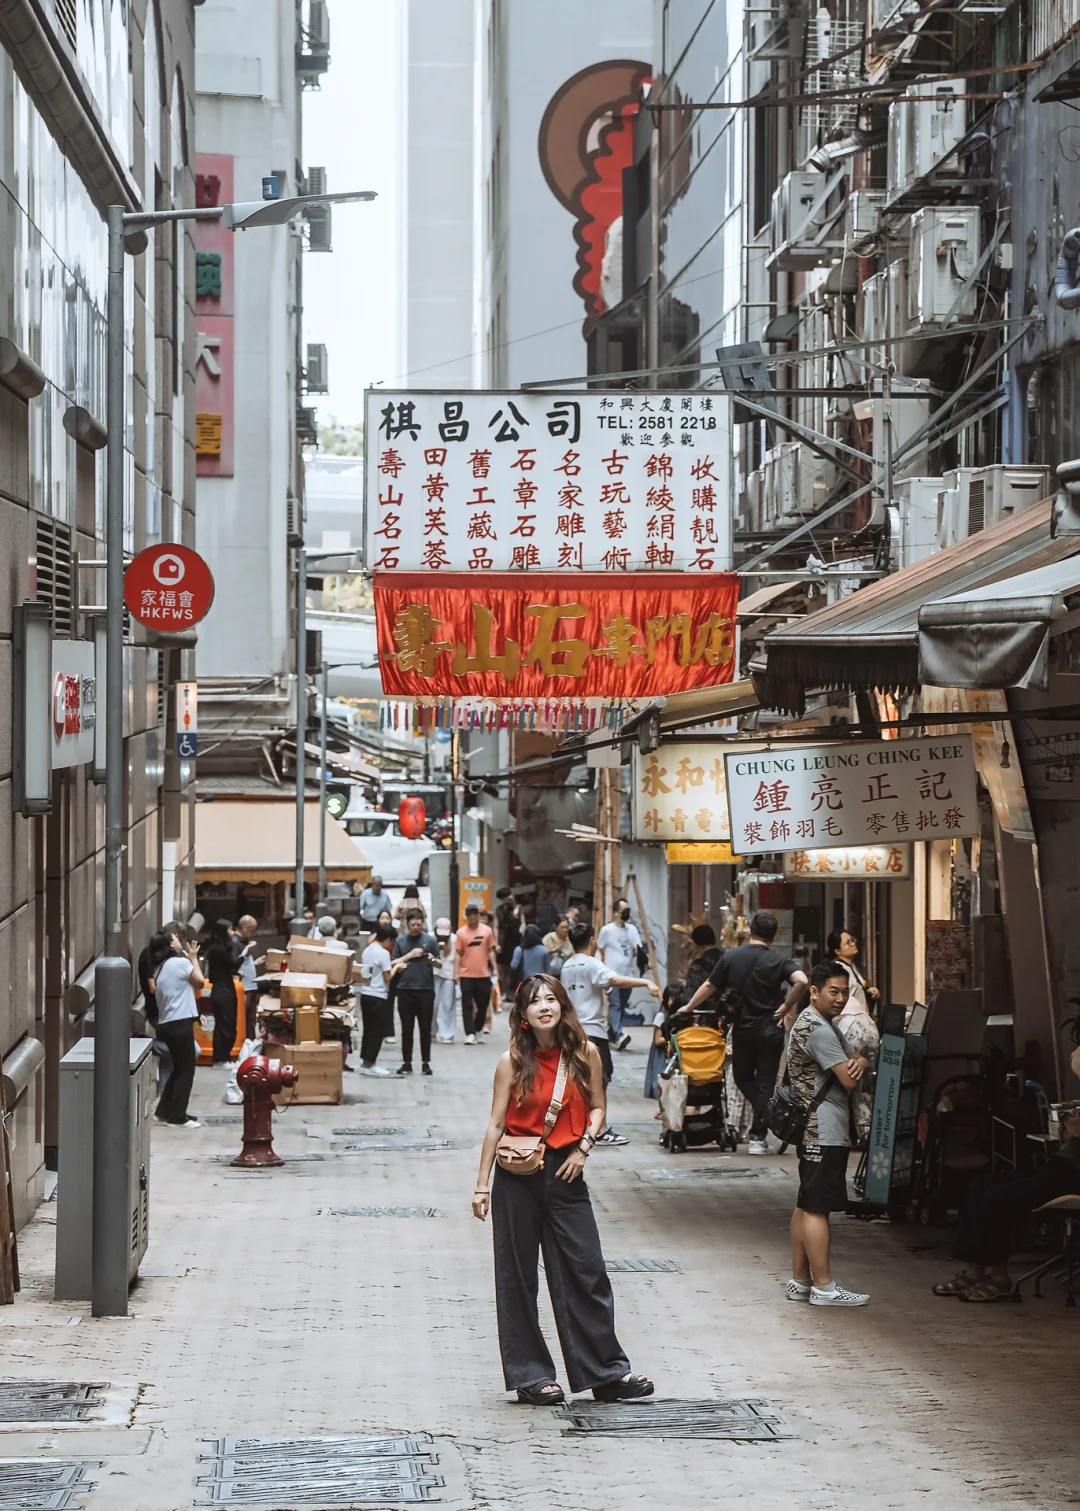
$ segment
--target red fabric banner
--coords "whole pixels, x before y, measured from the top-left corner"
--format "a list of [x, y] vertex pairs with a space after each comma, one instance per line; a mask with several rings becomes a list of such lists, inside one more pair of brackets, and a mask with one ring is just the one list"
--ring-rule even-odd
[[731, 682], [735, 675], [735, 618], [740, 579], [734, 574], [689, 577], [685, 574], [544, 575], [490, 574], [479, 580], [475, 574], [376, 574], [375, 593], [380, 668], [384, 693], [391, 697], [471, 697], [510, 701], [535, 699], [646, 698]]

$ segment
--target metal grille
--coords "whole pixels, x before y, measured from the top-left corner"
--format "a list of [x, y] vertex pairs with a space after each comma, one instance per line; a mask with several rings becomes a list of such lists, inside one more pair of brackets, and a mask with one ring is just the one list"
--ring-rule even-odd
[[30, 1461], [0, 1461], [0, 1511], [58, 1511], [80, 1503], [72, 1497], [84, 1495], [96, 1487], [85, 1478], [87, 1469], [100, 1467], [94, 1464]]
[[431, 1500], [431, 1491], [445, 1483], [441, 1477], [431, 1472], [438, 1459], [431, 1451], [431, 1438], [405, 1435], [391, 1435], [370, 1438], [342, 1435], [311, 1438], [229, 1438], [209, 1440], [214, 1451], [199, 1460], [208, 1470], [196, 1481], [205, 1497], [199, 1505], [350, 1506]]
[[236, 1114], [200, 1114], [200, 1120], [205, 1126], [214, 1127], [234, 1127], [238, 1128], [242, 1126], [243, 1118], [242, 1111], [238, 1108]]
[[392, 1137], [408, 1135], [410, 1131], [406, 1128], [398, 1126], [373, 1126], [371, 1127], [349, 1127], [335, 1128], [331, 1130], [332, 1136], [337, 1137]]
[[780, 1430], [784, 1422], [765, 1402], [758, 1400], [727, 1400], [647, 1401], [636, 1403], [600, 1403], [583, 1401], [565, 1404], [558, 1414], [567, 1425], [562, 1429], [566, 1435], [596, 1434], [619, 1435], [632, 1434], [663, 1438], [709, 1438], [745, 1441], [777, 1440], [791, 1436]]
[[35, 522], [35, 543], [37, 600], [52, 607], [54, 631], [58, 636], [69, 636], [73, 629], [73, 572], [71, 528], [64, 522], [45, 515], [37, 515]]
[[61, 31], [74, 50], [77, 46], [77, 0], [54, 0], [54, 4], [57, 21]]
[[985, 478], [972, 478], [969, 483], [968, 512], [968, 536], [972, 535], [983, 530], [985, 523]]
[[[807, 27], [805, 57], [807, 95], [853, 90], [863, 79], [862, 52], [847, 50], [857, 47], [865, 32], [865, 22], [830, 17], [824, 6], [819, 6]], [[803, 107], [803, 117], [807, 131], [807, 145], [812, 147], [832, 133], [853, 130], [858, 118], [857, 100]]]
[[361, 1144], [347, 1144], [341, 1147], [343, 1153], [400, 1152], [427, 1152], [449, 1150], [455, 1147], [450, 1140], [436, 1139], [406, 1139], [370, 1139]]
[[104, 1404], [101, 1393], [108, 1390], [108, 1383], [40, 1382], [30, 1381], [0, 1381], [0, 1423], [9, 1423], [86, 1420]]
[[436, 1208], [417, 1206], [401, 1206], [368, 1205], [364, 1206], [335, 1206], [321, 1209], [321, 1215], [336, 1217], [367, 1217], [376, 1218], [380, 1217], [401, 1218], [433, 1218], [439, 1215]]

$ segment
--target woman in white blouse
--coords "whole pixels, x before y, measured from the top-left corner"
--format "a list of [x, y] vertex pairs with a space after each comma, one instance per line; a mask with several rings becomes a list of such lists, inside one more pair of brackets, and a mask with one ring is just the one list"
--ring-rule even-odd
[[880, 1041], [880, 1033], [872, 1015], [872, 1003], [875, 1007], [881, 993], [869, 983], [858, 966], [859, 944], [857, 937], [848, 929], [831, 932], [826, 941], [827, 958], [834, 960], [842, 966], [849, 979], [849, 998], [844, 1010], [833, 1022], [850, 1056], [864, 1055], [872, 1067], [851, 1097], [854, 1129], [858, 1147], [865, 1148], [868, 1141], [873, 1112], [874, 1080]]

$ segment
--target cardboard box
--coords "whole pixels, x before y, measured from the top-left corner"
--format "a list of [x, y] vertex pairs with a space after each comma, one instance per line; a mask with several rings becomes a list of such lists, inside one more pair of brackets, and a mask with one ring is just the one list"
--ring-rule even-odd
[[294, 971], [305, 972], [324, 972], [328, 983], [332, 985], [341, 985], [349, 980], [353, 952], [346, 945], [333, 941], [321, 941], [318, 945], [313, 941], [304, 940], [297, 943], [290, 949], [288, 965], [290, 976]]
[[316, 1006], [297, 1006], [294, 1013], [295, 1031], [295, 1040], [297, 1044], [312, 1043], [321, 1043], [321, 1035], [319, 1017], [320, 1009]]
[[277, 949], [267, 949], [264, 969], [265, 973], [272, 974], [280, 972], [284, 967], [287, 956], [285, 951]]
[[297, 1084], [274, 1097], [275, 1107], [294, 1105], [339, 1105], [343, 1097], [343, 1058], [341, 1045], [335, 1041], [322, 1044], [305, 1043], [293, 1045], [267, 1044], [262, 1051], [266, 1057], [292, 1066], [298, 1076]]
[[327, 978], [325, 974], [314, 972], [295, 972], [291, 971], [282, 976], [280, 988], [280, 1003], [283, 1008], [292, 1008], [308, 1006], [318, 1009], [325, 1007], [327, 998]]

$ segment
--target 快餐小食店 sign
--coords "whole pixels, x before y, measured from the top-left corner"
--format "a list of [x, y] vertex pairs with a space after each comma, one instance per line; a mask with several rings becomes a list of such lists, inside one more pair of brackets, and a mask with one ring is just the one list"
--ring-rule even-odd
[[980, 831], [970, 735], [917, 740], [861, 741], [727, 753], [725, 767], [733, 847], [741, 853], [829, 848], [970, 836]]

